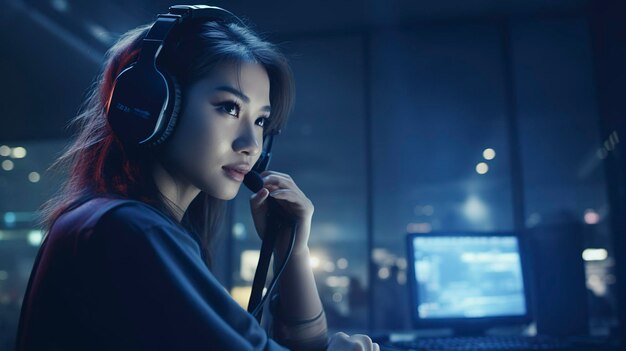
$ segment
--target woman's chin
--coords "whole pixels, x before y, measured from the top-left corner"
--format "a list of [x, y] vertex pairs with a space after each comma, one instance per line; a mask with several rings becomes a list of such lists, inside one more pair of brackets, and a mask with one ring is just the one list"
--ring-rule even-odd
[[218, 196], [214, 196], [217, 198], [222, 200], [226, 200], [226, 201], [234, 199], [237, 195], [239, 191], [240, 187], [234, 186], [235, 187], [228, 186], [218, 190], [221, 190], [215, 194]]

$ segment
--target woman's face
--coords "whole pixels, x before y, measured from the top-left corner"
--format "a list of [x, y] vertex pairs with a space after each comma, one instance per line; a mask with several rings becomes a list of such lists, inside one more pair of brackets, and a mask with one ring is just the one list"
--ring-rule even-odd
[[263, 144], [263, 125], [268, 126], [270, 86], [268, 74], [261, 64], [241, 62], [239, 73], [236, 63], [228, 61], [217, 65], [209, 76], [191, 85], [187, 91], [185, 97], [183, 114], [179, 118], [176, 128], [164, 151], [164, 159], [167, 169], [176, 179], [177, 187], [184, 192], [200, 190], [216, 198], [229, 200], [235, 197], [242, 183], [230, 177], [223, 167], [230, 164], [244, 162], [248, 163], [250, 169], [260, 156]]

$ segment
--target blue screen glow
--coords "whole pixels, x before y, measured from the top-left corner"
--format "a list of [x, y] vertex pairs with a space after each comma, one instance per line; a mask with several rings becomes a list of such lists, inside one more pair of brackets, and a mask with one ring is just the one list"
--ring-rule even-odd
[[415, 275], [419, 317], [423, 319], [434, 318], [474, 318], [512, 316], [520, 316], [526, 313], [523, 277], [517, 238], [513, 236], [447, 236], [443, 237], [416, 237], [413, 241]]

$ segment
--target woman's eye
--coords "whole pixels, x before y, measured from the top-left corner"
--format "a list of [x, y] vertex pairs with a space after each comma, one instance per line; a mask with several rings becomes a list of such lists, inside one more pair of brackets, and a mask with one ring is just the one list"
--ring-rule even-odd
[[[233, 101], [227, 101], [219, 105], [220, 109], [224, 112], [234, 116], [238, 118], [239, 117], [240, 109], [240, 105], [237, 103]], [[259, 125], [262, 127], [265, 127], [265, 124], [269, 123], [269, 117], [261, 117], [260, 120], [263, 123]]]
[[268, 117], [264, 117], [260, 119], [262, 123], [261, 126], [261, 127], [265, 127], [268, 122], [269, 124], [269, 119]]
[[239, 105], [233, 101], [229, 101], [222, 104], [221, 105], [222, 110], [227, 113], [238, 117], [240, 109]]

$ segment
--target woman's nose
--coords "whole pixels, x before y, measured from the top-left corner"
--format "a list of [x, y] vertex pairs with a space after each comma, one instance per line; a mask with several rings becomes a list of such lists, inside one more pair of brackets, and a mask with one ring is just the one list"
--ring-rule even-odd
[[262, 146], [262, 134], [257, 132], [253, 128], [247, 127], [243, 127], [241, 132], [235, 142], [233, 146], [236, 152], [247, 152], [250, 156], [255, 156], [260, 153]]

